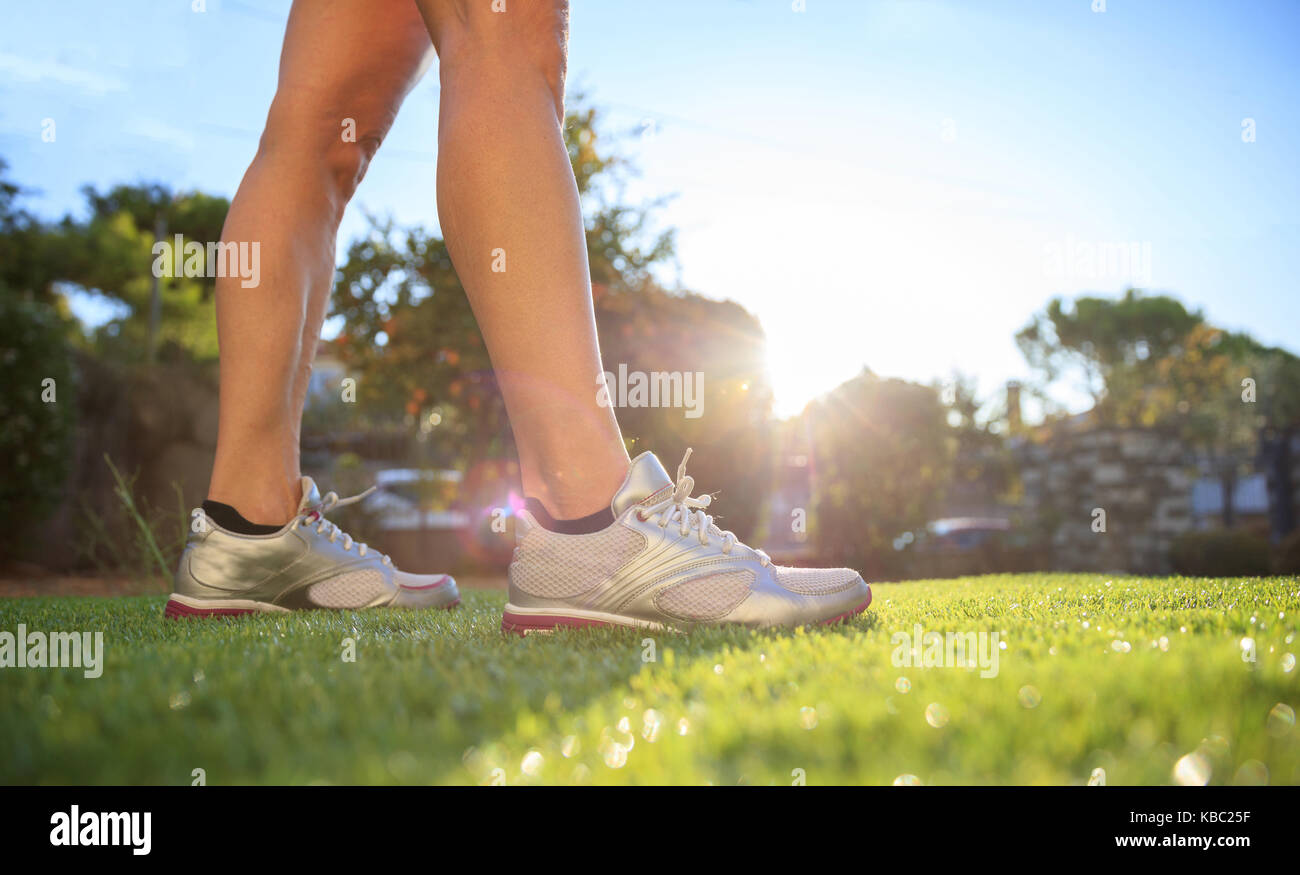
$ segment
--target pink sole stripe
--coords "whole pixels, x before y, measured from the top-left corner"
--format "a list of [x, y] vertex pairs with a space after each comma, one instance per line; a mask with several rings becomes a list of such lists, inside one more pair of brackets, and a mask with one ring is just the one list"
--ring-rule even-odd
[[218, 616], [231, 616], [255, 613], [253, 609], [224, 608], [213, 608], [209, 609], [195, 608], [173, 600], [168, 600], [163, 616], [169, 619], [185, 619]]
[[604, 627], [612, 624], [587, 618], [556, 616], [519, 615], [505, 612], [502, 619], [501, 630], [505, 632], [513, 632], [523, 636], [529, 631], [542, 630], [552, 630], [559, 627]]
[[853, 609], [838, 616], [822, 622], [821, 625], [833, 625], [846, 620], [863, 612], [871, 604], [871, 594], [869, 589], [866, 600]]
[[439, 581], [428, 584], [419, 586], [401, 585], [402, 589], [413, 591], [422, 591], [435, 589], [443, 586], [449, 578], [444, 574]]

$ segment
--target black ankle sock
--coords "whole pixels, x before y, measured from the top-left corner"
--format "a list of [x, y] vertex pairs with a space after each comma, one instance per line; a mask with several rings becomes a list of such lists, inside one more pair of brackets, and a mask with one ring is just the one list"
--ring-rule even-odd
[[272, 534], [279, 531], [283, 527], [251, 523], [245, 518], [232, 506], [222, 503], [209, 500], [204, 500], [202, 504], [203, 511], [222, 528], [233, 533], [248, 535], [261, 535]]
[[562, 534], [586, 534], [601, 531], [614, 523], [614, 516], [611, 509], [605, 508], [583, 518], [564, 520], [558, 520], [552, 517], [539, 500], [532, 498], [526, 498], [526, 509], [545, 530]]

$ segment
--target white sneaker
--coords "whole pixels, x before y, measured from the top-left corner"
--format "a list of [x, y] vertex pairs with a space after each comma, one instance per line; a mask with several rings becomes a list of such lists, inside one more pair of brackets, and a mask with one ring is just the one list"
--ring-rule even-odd
[[849, 569], [797, 569], [773, 565], [767, 554], [738, 542], [732, 533], [720, 530], [706, 512], [712, 496], [690, 497], [695, 482], [684, 472], [691, 450], [686, 451], [675, 485], [655, 456], [648, 452], [638, 455], [610, 505], [615, 521], [607, 528], [591, 534], [562, 534], [547, 530], [525, 509], [517, 517], [517, 545], [509, 571], [509, 598], [503, 614], [502, 630], [521, 634], [564, 626], [614, 625], [685, 631], [697, 625], [739, 624], [759, 628], [836, 622], [867, 609], [872, 592], [858, 573]]
[[296, 517], [277, 532], [265, 535], [246, 535], [229, 532], [200, 510], [201, 531], [191, 533], [176, 573], [173, 593], [165, 607], [166, 618], [276, 612], [310, 608], [352, 610], [376, 607], [423, 608], [451, 608], [460, 603], [456, 582], [447, 574], [419, 575], [396, 570], [389, 557], [355, 541], [323, 516], [332, 508], [359, 501], [370, 492], [343, 499], [332, 491], [323, 498], [311, 478], [303, 477], [302, 497]]

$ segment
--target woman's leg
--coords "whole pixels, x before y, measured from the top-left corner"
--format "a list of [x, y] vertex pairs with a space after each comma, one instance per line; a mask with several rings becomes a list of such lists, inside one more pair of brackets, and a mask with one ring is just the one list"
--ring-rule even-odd
[[404, 99], [433, 56], [430, 38], [412, 0], [334, 0], [293, 4], [287, 25], [276, 93], [256, 156], [242, 181], [225, 222], [223, 241], [260, 243], [261, 283], [257, 288], [242, 288], [238, 277], [216, 280], [216, 306], [221, 355], [219, 436], [208, 499], [233, 506], [250, 522], [280, 526], [295, 515], [299, 500], [299, 437], [301, 416], [316, 346], [329, 297], [335, 266], [335, 238], [342, 213]]
[[437, 181], [438, 207], [442, 232], [485, 339], [513, 426], [525, 494], [540, 500], [554, 517], [571, 519], [606, 509], [628, 470], [629, 462], [612, 408], [597, 403], [598, 379], [602, 373], [593, 309], [585, 237], [576, 184], [562, 134], [568, 10], [564, 0], [514, 0], [500, 13], [486, 0], [417, 0], [439, 55], [441, 88]]

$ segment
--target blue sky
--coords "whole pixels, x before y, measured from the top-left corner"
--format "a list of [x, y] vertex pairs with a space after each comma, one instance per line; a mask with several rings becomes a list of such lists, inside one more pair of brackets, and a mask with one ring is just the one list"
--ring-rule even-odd
[[[1091, 0], [880, 0], [876, 2], [808, 0], [800, 13], [789, 0], [692, 0], [646, 3], [573, 0], [569, 82], [605, 111], [606, 134], [627, 133], [621, 147], [641, 168], [628, 197], [674, 196], [660, 219], [679, 230], [679, 260], [665, 276], [705, 295], [734, 298], [759, 316], [766, 328], [779, 412], [789, 412], [867, 366], [882, 374], [926, 381], [957, 369], [978, 375], [985, 393], [1026, 372], [1012, 335], [1052, 294], [1118, 293], [1129, 283], [1174, 294], [1221, 324], [1300, 351], [1300, 302], [1291, 255], [1299, 250], [1300, 2], [1109, 1], [1096, 13]], [[82, 209], [79, 187], [145, 179], [231, 196], [253, 151], [271, 96], [288, 1], [207, 0], [207, 12], [191, 12], [190, 0], [20, 3], [6, 0], [0, 43], [0, 150], [15, 181], [39, 191], [27, 204], [47, 218]], [[411, 95], [343, 224], [341, 245], [364, 230], [363, 211], [435, 227], [436, 67]], [[1133, 258], [1090, 268], [1085, 255], [1107, 245]], [[54, 143], [40, 138], [45, 118], [57, 125]], [[1243, 142], [1245, 119], [1253, 119], [1255, 140]]]

